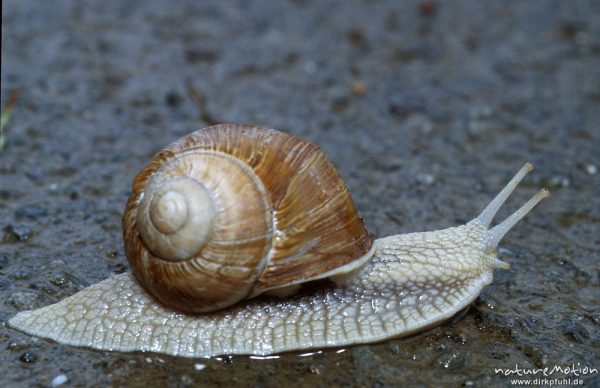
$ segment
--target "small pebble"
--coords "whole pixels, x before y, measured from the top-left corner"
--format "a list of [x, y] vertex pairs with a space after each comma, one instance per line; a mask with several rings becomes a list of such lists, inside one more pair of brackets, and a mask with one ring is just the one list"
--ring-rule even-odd
[[317, 69], [317, 65], [316, 62], [313, 61], [309, 61], [304, 64], [304, 71], [309, 74], [311, 74], [315, 73]]
[[57, 290], [45, 281], [37, 281], [39, 282], [31, 283], [29, 286], [30, 288], [41, 292], [48, 295], [53, 295], [57, 293]]
[[8, 288], [12, 283], [7, 279], [5, 278], [0, 278], [0, 289]]
[[20, 219], [25, 218], [32, 219], [30, 220], [35, 220], [39, 218], [47, 216], [47, 210], [37, 205], [27, 205], [16, 210], [15, 213], [16, 218]]
[[425, 104], [422, 99], [414, 95], [400, 93], [397, 92], [390, 95], [389, 99], [388, 110], [393, 116], [405, 118], [412, 113], [416, 112], [421, 111], [425, 108]]
[[364, 82], [360, 81], [356, 81], [352, 83], [351, 88], [352, 93], [356, 96], [362, 96], [367, 92], [368, 88], [367, 84]]
[[14, 241], [23, 241], [27, 240], [30, 236], [31, 230], [25, 226], [17, 224], [8, 224], [4, 229], [5, 235], [3, 240]]
[[8, 265], [8, 258], [6, 256], [2, 255], [0, 255], [0, 269], [2, 269]]
[[6, 298], [6, 302], [19, 310], [29, 310], [34, 308], [38, 297], [37, 294], [28, 292], [14, 292]]
[[403, 347], [396, 341], [393, 341], [388, 343], [388, 349], [390, 352], [392, 354], [396, 356], [401, 356], [405, 354]]
[[449, 335], [448, 338], [455, 342], [463, 345], [467, 343], [467, 336], [466, 334], [461, 332], [462, 333], [460, 333], [453, 335]]
[[193, 384], [194, 382], [194, 380], [188, 375], [185, 374], [180, 377], [180, 382], [185, 386], [189, 386]]
[[412, 130], [415, 130], [427, 135], [433, 131], [433, 123], [426, 115], [419, 113], [412, 114], [404, 121], [403, 125]]
[[67, 382], [68, 381], [68, 377], [66, 375], [62, 374], [58, 375], [53, 379], [51, 383], [52, 387], [56, 387], [61, 385]]
[[312, 364], [314, 365], [310, 365], [308, 369], [310, 373], [317, 375], [321, 375], [321, 371], [319, 367], [319, 366]]
[[478, 307], [485, 306], [487, 309], [492, 310], [496, 310], [498, 307], [498, 302], [493, 298], [489, 296], [484, 295], [480, 295], [476, 300], [476, 304]]
[[16, 271], [10, 275], [11, 278], [15, 280], [24, 280], [29, 278], [30, 274], [29, 272], [22, 270], [18, 270]]
[[563, 327], [563, 335], [568, 339], [574, 342], [583, 343], [587, 342], [590, 337], [588, 330], [586, 329], [584, 325], [578, 322], [570, 322]]
[[349, 98], [347, 96], [341, 95], [342, 96], [337, 96], [333, 98], [332, 105], [332, 110], [335, 112], [341, 112], [346, 109], [350, 102]]
[[589, 36], [587, 33], [583, 32], [579, 32], [576, 36], [575, 41], [577, 44], [585, 46], [589, 44], [590, 40]]
[[165, 103], [170, 107], [174, 108], [180, 105], [182, 101], [182, 98], [176, 93], [177, 92], [171, 91], [166, 94], [165, 99]]
[[540, 326], [536, 319], [528, 317], [521, 319], [520, 322], [520, 326], [525, 332], [529, 334], [534, 335], [539, 332], [539, 326]]
[[365, 47], [367, 44], [367, 40], [365, 36], [361, 30], [357, 29], [352, 29], [348, 32], [347, 36], [348, 40], [355, 46], [360, 47]]
[[422, 16], [430, 16], [434, 15], [437, 11], [438, 6], [436, 2], [434, 1], [422, 1], [419, 5], [419, 11]]
[[490, 118], [493, 114], [493, 110], [490, 106], [484, 105], [480, 105], [482, 106], [476, 106], [472, 107], [469, 111], [469, 116], [473, 119], [479, 119]]
[[108, 269], [114, 273], [116, 274], [120, 274], [126, 272], [127, 270], [127, 268], [125, 264], [119, 263], [114, 264], [108, 265]]
[[62, 266], [66, 265], [66, 262], [63, 260], [57, 259], [59, 260], [54, 260], [50, 262], [50, 268], [53, 268]]
[[552, 188], [558, 188], [562, 187], [562, 188], [570, 186], [570, 180], [567, 176], [557, 175], [552, 177], [551, 177], [548, 183], [548, 185]]
[[543, 305], [538, 303], [531, 303], [528, 305], [529, 309], [530, 309], [534, 311], [538, 311], [542, 309], [543, 307]]
[[38, 358], [36, 354], [34, 352], [28, 351], [24, 353], [23, 353], [20, 358], [20, 361], [27, 363], [34, 363], [37, 359]]
[[205, 369], [206, 367], [206, 365], [204, 364], [195, 364], [194, 366], [195, 370], [200, 371]]
[[32, 170], [28, 171], [25, 171], [25, 176], [29, 178], [31, 180], [35, 182], [37, 182], [41, 180], [44, 176], [45, 175], [42, 171], [38, 170]]
[[416, 176], [416, 178], [417, 182], [423, 185], [429, 186], [433, 184], [435, 181], [435, 177], [431, 174], [421, 173]]
[[57, 286], [64, 286], [68, 281], [64, 273], [57, 273], [53, 275], [52, 275], [49, 281], [53, 284]]
[[17, 337], [9, 342], [7, 346], [7, 350], [12, 351], [19, 351], [24, 350], [30, 346], [32, 344], [26, 339], [21, 337]]
[[494, 125], [492, 120], [494, 112], [491, 107], [487, 106], [479, 106], [471, 109], [469, 112], [468, 130], [471, 135], [478, 135], [489, 130], [493, 129]]

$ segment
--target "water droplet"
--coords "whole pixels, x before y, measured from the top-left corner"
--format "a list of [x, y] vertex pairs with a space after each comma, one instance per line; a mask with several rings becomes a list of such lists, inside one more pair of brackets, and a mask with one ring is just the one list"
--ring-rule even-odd
[[37, 360], [38, 356], [34, 353], [30, 351], [27, 351], [21, 355], [20, 360], [21, 361], [25, 363], [33, 363]]
[[68, 377], [66, 375], [62, 374], [61, 374], [59, 375], [58, 375], [53, 379], [51, 383], [52, 387], [57, 387], [67, 382], [68, 381]]
[[590, 164], [586, 164], [584, 167], [585, 170], [587, 174], [591, 175], [595, 175], [598, 171], [598, 169], [596, 165]]

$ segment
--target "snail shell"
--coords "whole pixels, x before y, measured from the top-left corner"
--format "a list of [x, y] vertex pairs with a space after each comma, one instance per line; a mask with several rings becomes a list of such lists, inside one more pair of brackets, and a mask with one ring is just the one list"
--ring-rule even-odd
[[144, 288], [166, 305], [181, 311], [202, 312], [219, 309], [270, 290], [283, 289], [311, 280], [347, 273], [364, 264], [369, 258], [373, 242], [356, 210], [350, 195], [341, 177], [317, 146], [305, 140], [271, 129], [240, 125], [224, 124], [193, 132], [160, 151], [135, 178], [123, 219], [123, 229], [126, 253], [135, 276]]

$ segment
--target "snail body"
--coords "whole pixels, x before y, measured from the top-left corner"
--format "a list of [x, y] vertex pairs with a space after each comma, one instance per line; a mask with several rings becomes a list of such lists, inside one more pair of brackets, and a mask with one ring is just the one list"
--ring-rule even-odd
[[[543, 189], [503, 222], [489, 229], [493, 216], [532, 166], [527, 163], [479, 216], [464, 225], [436, 231], [404, 234], [371, 240], [338, 173], [314, 145], [277, 131], [236, 125], [223, 125], [199, 131], [180, 140], [159, 153], [135, 180], [124, 218], [126, 252], [134, 271], [109, 278], [55, 304], [36, 310], [21, 312], [9, 320], [9, 325], [30, 334], [72, 345], [119, 351], [150, 351], [186, 357], [205, 357], [223, 354], [243, 354], [266, 355], [293, 350], [333, 347], [375, 342], [410, 334], [442, 322], [470, 304], [492, 280], [495, 268], [509, 269], [508, 264], [497, 259], [496, 248], [502, 237], [549, 192]], [[238, 208], [233, 205], [188, 205], [174, 190], [161, 188], [161, 183], [190, 190], [194, 197], [214, 199], [215, 195], [210, 185], [195, 186], [189, 177], [209, 175], [206, 164], [229, 159], [249, 161], [248, 165], [223, 168], [234, 176], [231, 186], [245, 189], [227, 189], [224, 193], [240, 192], [256, 194], [253, 206]], [[236, 213], [266, 209], [256, 221], [250, 222], [245, 214], [233, 248], [259, 252], [256, 259], [242, 253], [243, 268], [198, 263], [198, 257], [212, 258], [211, 254], [198, 255], [198, 240], [209, 247], [223, 220], [216, 216], [224, 208]], [[202, 276], [200, 287], [184, 277], [183, 284], [194, 292], [168, 285], [167, 281], [176, 280], [180, 273], [198, 268]], [[140, 229], [138, 224], [150, 219], [166, 236], [166, 248], [151, 246], [163, 237], [147, 236], [157, 231]], [[294, 294], [300, 284], [327, 277], [334, 281], [318, 288]], [[186, 229], [190, 222], [197, 232], [178, 240], [169, 236], [176, 229]], [[272, 291], [287, 295], [283, 298], [253, 298]], [[166, 251], [166, 258], [159, 258], [158, 264], [146, 263], [162, 251]], [[259, 183], [253, 182], [252, 173], [264, 171]], [[214, 280], [224, 274], [229, 276], [222, 287]], [[162, 178], [173, 171], [184, 171], [173, 179]], [[258, 261], [257, 267], [246, 267], [248, 260]], [[295, 175], [290, 177], [288, 165], [296, 166]], [[306, 256], [308, 269], [302, 273], [302, 261]], [[231, 279], [241, 282], [239, 288], [227, 283]], [[214, 296], [220, 287], [224, 290], [225, 297]], [[208, 276], [206, 268], [216, 267], [216, 272]], [[156, 292], [155, 287], [166, 287], [167, 293]], [[154, 204], [159, 206], [154, 215], [149, 209]], [[191, 239], [192, 243], [181, 248], [181, 243]], [[150, 248], [140, 246], [152, 240]], [[207, 284], [215, 288], [204, 293]], [[187, 218], [183, 222], [179, 218], [183, 212]], [[199, 154], [204, 160], [196, 166]], [[249, 146], [254, 139], [260, 146]], [[227, 239], [216, 238], [218, 244]], [[304, 178], [297, 173], [308, 172]]]

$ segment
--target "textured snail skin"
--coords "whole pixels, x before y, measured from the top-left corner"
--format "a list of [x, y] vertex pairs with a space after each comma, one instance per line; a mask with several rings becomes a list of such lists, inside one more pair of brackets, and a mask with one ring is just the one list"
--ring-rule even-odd
[[369, 343], [410, 334], [444, 321], [473, 301], [485, 286], [492, 282], [494, 268], [508, 268], [508, 264], [497, 259], [496, 248], [503, 236], [542, 199], [549, 194], [543, 189], [506, 220], [492, 229], [488, 227], [495, 213], [531, 167], [528, 163], [477, 218], [462, 226], [431, 232], [403, 234], [375, 240], [375, 254], [355, 277], [340, 285], [325, 286], [317, 290], [304, 292], [286, 299], [252, 299], [223, 310], [197, 315], [191, 315], [175, 312], [159, 304], [127, 273], [107, 279], [53, 305], [36, 310], [21, 312], [9, 320], [9, 325], [27, 333], [67, 344], [105, 350], [128, 351], [149, 351], [187, 357], [206, 357], [223, 354], [245, 354], [264, 355], [295, 350], [343, 346], [360, 343]]

